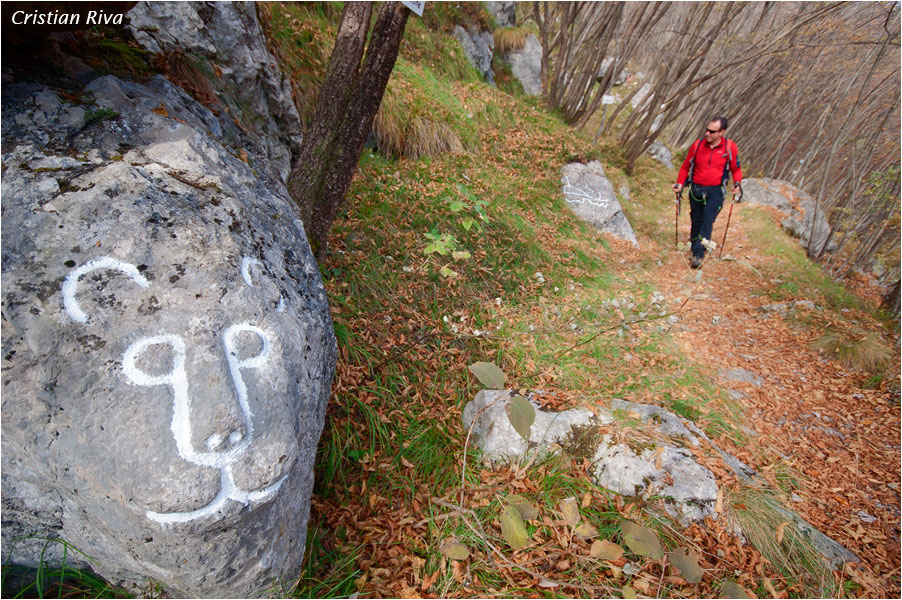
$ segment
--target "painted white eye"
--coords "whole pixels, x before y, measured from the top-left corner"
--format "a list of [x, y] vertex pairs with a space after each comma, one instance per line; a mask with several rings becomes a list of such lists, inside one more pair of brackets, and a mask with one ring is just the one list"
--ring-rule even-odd
[[[140, 339], [131, 345], [126, 351], [123, 357], [123, 370], [125, 374], [132, 383], [144, 386], [167, 385], [178, 385], [184, 378], [184, 368], [186, 351], [184, 342], [179, 336], [171, 335], [162, 335]], [[148, 355], [144, 361], [140, 360], [142, 356], [148, 349], [159, 345], [170, 346], [169, 351], [156, 352], [159, 356]], [[165, 355], [171, 363], [169, 372], [162, 372], [160, 360]], [[153, 367], [153, 373], [148, 373], [138, 364], [140, 361], [144, 367]]]
[[234, 368], [259, 368], [265, 364], [271, 349], [270, 337], [260, 328], [246, 323], [228, 327], [224, 333], [224, 342], [228, 360]]

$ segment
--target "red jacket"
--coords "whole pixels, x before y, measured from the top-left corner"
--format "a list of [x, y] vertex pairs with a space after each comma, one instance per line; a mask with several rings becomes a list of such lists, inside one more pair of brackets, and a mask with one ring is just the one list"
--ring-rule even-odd
[[677, 182], [684, 186], [689, 173], [691, 164], [694, 159], [694, 168], [692, 176], [692, 183], [703, 186], [719, 186], [726, 183], [727, 162], [729, 158], [729, 167], [734, 183], [739, 183], [743, 179], [736, 144], [731, 140], [725, 138], [713, 149], [701, 139], [695, 141], [691, 146], [679, 172]]

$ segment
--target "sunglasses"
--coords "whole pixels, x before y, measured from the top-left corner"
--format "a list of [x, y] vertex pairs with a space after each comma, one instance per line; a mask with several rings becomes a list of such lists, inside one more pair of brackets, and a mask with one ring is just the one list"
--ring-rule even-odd
[[719, 132], [723, 130], [717, 129], [719, 130], [716, 130], [706, 129], [706, 133], [710, 134], [714, 134]]

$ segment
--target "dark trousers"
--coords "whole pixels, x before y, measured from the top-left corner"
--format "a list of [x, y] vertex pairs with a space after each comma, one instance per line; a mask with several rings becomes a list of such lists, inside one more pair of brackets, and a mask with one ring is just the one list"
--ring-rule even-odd
[[690, 237], [692, 253], [694, 257], [703, 258], [705, 253], [705, 249], [701, 242], [702, 238], [710, 240], [714, 223], [723, 206], [724, 198], [724, 189], [720, 186], [703, 186], [691, 185], [689, 194], [691, 227]]

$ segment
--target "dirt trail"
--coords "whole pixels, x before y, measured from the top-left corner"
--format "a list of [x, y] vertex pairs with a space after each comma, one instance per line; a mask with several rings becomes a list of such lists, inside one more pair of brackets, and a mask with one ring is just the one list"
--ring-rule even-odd
[[[771, 260], [749, 244], [743, 222], [743, 205], [735, 206], [725, 252], [738, 262], [706, 260], [701, 281], [696, 285], [695, 272], [689, 269], [685, 253], [672, 252], [657, 274], [656, 286], [672, 301], [694, 294], [681, 313], [682, 330], [673, 335], [687, 354], [705, 366], [737, 400], [747, 420], [746, 447], [738, 448], [727, 440], [719, 440], [729, 451], [767, 477], [774, 478], [773, 466], [782, 462], [804, 475], [790, 507], [818, 528], [860, 556], [864, 571], [854, 578], [865, 586], [868, 595], [899, 597], [900, 539], [900, 407], [887, 393], [857, 387], [862, 378], [811, 350], [808, 343], [819, 333], [791, 325], [779, 313], [764, 313], [757, 309], [774, 301], [752, 292], [779, 282], [766, 282], [752, 267], [761, 267]], [[732, 380], [729, 375], [741, 375], [737, 368], [752, 373], [759, 379], [746, 382]], [[726, 219], [723, 214], [711, 236], [720, 244]]]

